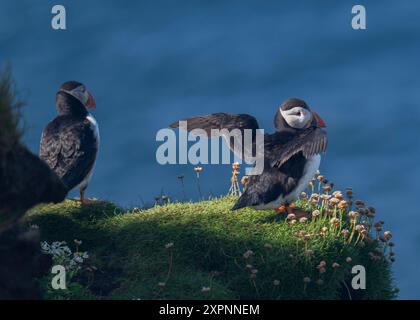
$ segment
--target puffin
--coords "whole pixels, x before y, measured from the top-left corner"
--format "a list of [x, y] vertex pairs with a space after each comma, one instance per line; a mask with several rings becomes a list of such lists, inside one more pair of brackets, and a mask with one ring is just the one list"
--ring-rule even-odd
[[[312, 111], [304, 100], [297, 98], [289, 98], [278, 107], [274, 119], [275, 132], [271, 134], [264, 134], [264, 148], [262, 152], [264, 159], [264, 169], [260, 174], [250, 175], [245, 189], [231, 210], [237, 210], [245, 207], [249, 207], [259, 210], [273, 209], [280, 212], [289, 211], [294, 202], [307, 187], [319, 168], [322, 154], [326, 152], [328, 140], [326, 131], [322, 129], [327, 125], [316, 112]], [[186, 130], [194, 134], [194, 129], [203, 129], [195, 132], [204, 132], [209, 136], [214, 134], [214, 129], [219, 129], [220, 135], [225, 138], [230, 149], [235, 152], [233, 134], [227, 135], [231, 131], [241, 135], [238, 139], [244, 139], [244, 129], [251, 129], [253, 133], [260, 128], [254, 116], [246, 114], [213, 113], [208, 115], [198, 116], [183, 120], [187, 122]], [[252, 143], [252, 152], [256, 151], [256, 140], [253, 134]], [[179, 121], [170, 125], [171, 128], [179, 128]], [[240, 158], [244, 159], [244, 150], [240, 154], [236, 153]]]
[[82, 83], [75, 81], [68, 81], [61, 85], [56, 95], [56, 108], [58, 116], [50, 122], [43, 130], [40, 143], [40, 150], [39, 155], [58, 176], [66, 187], [68, 191], [78, 188], [80, 192], [80, 200], [83, 205], [91, 203], [84, 195], [92, 176], [100, 143], [98, 123], [89, 110], [96, 107], [95, 99]]

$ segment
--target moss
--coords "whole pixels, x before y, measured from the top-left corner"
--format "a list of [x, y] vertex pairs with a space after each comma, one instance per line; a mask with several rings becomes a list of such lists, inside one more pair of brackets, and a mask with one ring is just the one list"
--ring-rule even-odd
[[[291, 299], [348, 299], [350, 294], [353, 299], [390, 299], [394, 297], [390, 265], [385, 259], [372, 260], [368, 254], [380, 245], [376, 241], [366, 242], [364, 248], [330, 233], [324, 237], [314, 237], [308, 243], [296, 236], [296, 232], [303, 231], [313, 233], [324, 225], [330, 228], [328, 220], [319, 219], [291, 225], [273, 211], [256, 211], [249, 208], [234, 212], [230, 210], [235, 198], [221, 198], [195, 203], [178, 203], [159, 206], [146, 210], [123, 210], [110, 203], [100, 203], [82, 208], [77, 201], [69, 200], [61, 204], [39, 206], [32, 210], [27, 217], [28, 224], [37, 224], [40, 228], [43, 240], [51, 241], [64, 240], [72, 244], [74, 239], [83, 240], [83, 249], [90, 253], [92, 262], [98, 269], [90, 287], [96, 298], [119, 299]], [[367, 273], [367, 290], [351, 290], [351, 267], [356, 264], [364, 265]], [[321, 260], [326, 262], [326, 273], [320, 275], [317, 266]], [[336, 270], [331, 267], [334, 262], [341, 265]], [[308, 276], [312, 281], [306, 284], [302, 280]], [[202, 292], [202, 287], [210, 287], [210, 292]], [[345, 262], [347, 257], [352, 257], [352, 263]], [[322, 285], [315, 283], [320, 279], [324, 280]], [[308, 254], [308, 250], [313, 250], [313, 256]], [[274, 285], [275, 280], [279, 280], [279, 285]], [[246, 251], [250, 257], [243, 257]]]

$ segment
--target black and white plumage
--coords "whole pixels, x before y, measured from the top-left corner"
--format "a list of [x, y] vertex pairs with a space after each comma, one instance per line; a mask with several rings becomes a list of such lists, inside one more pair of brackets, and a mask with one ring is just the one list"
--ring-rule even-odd
[[[234, 210], [246, 207], [252, 207], [256, 209], [277, 209], [283, 204], [289, 204], [298, 198], [301, 192], [306, 188], [318, 169], [321, 161], [321, 153], [325, 152], [327, 147], [327, 133], [320, 127], [325, 127], [325, 123], [316, 113], [311, 111], [307, 104], [303, 100], [292, 98], [285, 101], [279, 108], [275, 116], [274, 122], [276, 129], [276, 133], [264, 135], [264, 170], [260, 175], [250, 175], [245, 190], [233, 208]], [[213, 132], [212, 129], [226, 129], [230, 130], [237, 129], [243, 134], [245, 129], [259, 130], [259, 126], [257, 121], [254, 117], [244, 114], [235, 115], [223, 113], [217, 113], [208, 115], [195, 117], [187, 119], [187, 130], [202, 129], [209, 135]], [[234, 150], [234, 138], [225, 136], [232, 151]], [[257, 149], [254, 136], [252, 142], [252, 151], [254, 155]], [[171, 125], [172, 128], [178, 128], [178, 122]], [[244, 157], [243, 152], [239, 156]]]
[[97, 123], [94, 117], [88, 112], [87, 108], [95, 108], [96, 104], [94, 98], [86, 89], [84, 85], [75, 81], [68, 81], [61, 86], [56, 96], [56, 103], [58, 116], [45, 127], [42, 134], [40, 146], [40, 158], [46, 162], [52, 170], [54, 170], [69, 190], [76, 188], [80, 188], [80, 197], [82, 203], [86, 203], [84, 193], [90, 181], [93, 171], [99, 146], [99, 131]]

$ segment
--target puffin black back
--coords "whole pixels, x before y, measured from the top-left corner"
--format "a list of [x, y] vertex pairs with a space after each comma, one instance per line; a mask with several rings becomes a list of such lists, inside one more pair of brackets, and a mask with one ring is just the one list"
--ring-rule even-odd
[[96, 121], [88, 111], [88, 109], [96, 107], [96, 102], [91, 94], [82, 83], [75, 81], [67, 81], [60, 88], [56, 96], [56, 103], [58, 116], [47, 125], [43, 131], [40, 144], [40, 158], [45, 161], [48, 165], [60, 178], [69, 191], [75, 188], [80, 188], [80, 198], [82, 205], [89, 202], [84, 196], [85, 191], [90, 181], [93, 171], [99, 146], [99, 129]]
[[[230, 316], [264, 316], [270, 308], [279, 308], [279, 300], [383, 300], [420, 298], [420, 282], [413, 268], [420, 260], [416, 250], [417, 221], [398, 205], [416, 197], [416, 178], [420, 173], [413, 160], [418, 159], [416, 126], [409, 124], [419, 115], [416, 101], [419, 78], [415, 67], [419, 49], [415, 22], [420, 4], [331, 2], [298, 4], [292, 1], [238, 2], [148, 2], [113, 3], [65, 1], [53, 5], [47, 1], [3, 0], [0, 4], [0, 37], [2, 56], [11, 66], [0, 71], [0, 300], [135, 300], [149, 316], [178, 316], [192, 318], [209, 314], [223, 318]], [[395, 238], [406, 246], [400, 256]]]

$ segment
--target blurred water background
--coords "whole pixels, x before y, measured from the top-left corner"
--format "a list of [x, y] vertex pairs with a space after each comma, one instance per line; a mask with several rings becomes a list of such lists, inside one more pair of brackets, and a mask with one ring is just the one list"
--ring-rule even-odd
[[[420, 60], [420, 1], [362, 1], [367, 10], [367, 31], [355, 31], [350, 27], [352, 1], [139, 1], [60, 0], [67, 10], [67, 31], [54, 31], [51, 27], [51, 9], [56, 1], [2, 0], [0, 4], [0, 61], [10, 63], [22, 96], [27, 102], [24, 112], [26, 123], [25, 142], [37, 153], [42, 128], [56, 115], [54, 103], [55, 93], [62, 82], [74, 79], [85, 83], [97, 99], [97, 107], [94, 114], [100, 125], [101, 148], [94, 176], [88, 191], [89, 196], [112, 200], [123, 206], [141, 206], [145, 203], [153, 203], [153, 197], [163, 192], [175, 199], [182, 197], [177, 176], [184, 174], [188, 198], [196, 199], [198, 195], [192, 165], [160, 166], [155, 161], [156, 132], [170, 123], [186, 116], [216, 112], [249, 113], [256, 116], [262, 128], [269, 132], [273, 129], [273, 116], [279, 103], [291, 96], [301, 97], [324, 118], [328, 125], [329, 149], [321, 164], [322, 173], [335, 182], [338, 189], [352, 186], [356, 195], [377, 208], [378, 216], [386, 221], [385, 227], [393, 231], [398, 256], [394, 268], [401, 299], [420, 299], [420, 214], [417, 203], [420, 178], [420, 154], [419, 149], [420, 127]], [[218, 196], [228, 191], [231, 168], [226, 166], [205, 166], [202, 175], [203, 194]]]

